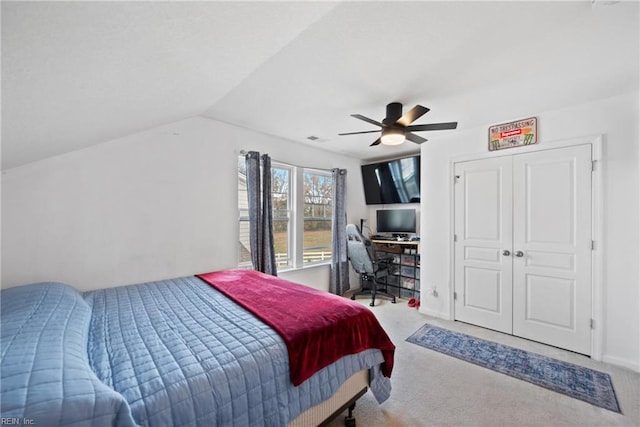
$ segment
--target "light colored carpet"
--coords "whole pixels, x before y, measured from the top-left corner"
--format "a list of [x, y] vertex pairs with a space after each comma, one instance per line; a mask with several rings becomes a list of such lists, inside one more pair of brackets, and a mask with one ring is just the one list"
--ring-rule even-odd
[[[406, 300], [398, 300], [397, 305], [381, 299], [372, 309], [396, 346], [394, 370], [392, 376], [393, 391], [389, 400], [378, 406], [370, 391], [358, 401], [354, 413], [358, 427], [411, 426], [640, 426], [640, 374], [624, 369], [594, 361], [584, 356], [492, 331], [457, 322], [449, 322], [423, 315], [413, 308], [407, 307]], [[424, 323], [428, 323], [551, 357], [609, 373], [623, 414], [618, 414], [540, 387], [404, 341]], [[331, 427], [343, 426], [344, 415], [330, 423]], [[369, 306], [367, 298], [358, 298], [358, 302]]]

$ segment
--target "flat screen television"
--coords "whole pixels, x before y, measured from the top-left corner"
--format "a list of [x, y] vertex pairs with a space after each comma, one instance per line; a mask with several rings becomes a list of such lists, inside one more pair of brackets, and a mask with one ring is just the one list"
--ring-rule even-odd
[[363, 184], [366, 204], [420, 203], [420, 155], [371, 164], [361, 166]]
[[376, 228], [378, 233], [405, 234], [416, 233], [416, 213], [415, 209], [385, 209], [385, 210], [376, 210]]

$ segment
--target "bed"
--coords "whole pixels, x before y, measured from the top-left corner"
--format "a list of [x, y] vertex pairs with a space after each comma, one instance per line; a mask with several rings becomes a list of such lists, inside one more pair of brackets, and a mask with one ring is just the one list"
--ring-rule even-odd
[[78, 426], [172, 426], [176, 425], [263, 426], [319, 425], [352, 403], [369, 388], [380, 403], [389, 397], [394, 346], [371, 312], [360, 304], [254, 271], [237, 269], [81, 293], [63, 283], [40, 283], [3, 290], [1, 294], [1, 365], [2, 417], [26, 424]]

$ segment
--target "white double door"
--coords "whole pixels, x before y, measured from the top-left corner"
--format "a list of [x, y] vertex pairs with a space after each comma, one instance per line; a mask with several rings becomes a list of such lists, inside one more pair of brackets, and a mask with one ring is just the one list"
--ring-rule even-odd
[[592, 273], [592, 219], [591, 180], [592, 164], [591, 145], [574, 146], [457, 163], [453, 166], [456, 174], [454, 212], [455, 220], [454, 299], [455, 319], [585, 354], [591, 354]]

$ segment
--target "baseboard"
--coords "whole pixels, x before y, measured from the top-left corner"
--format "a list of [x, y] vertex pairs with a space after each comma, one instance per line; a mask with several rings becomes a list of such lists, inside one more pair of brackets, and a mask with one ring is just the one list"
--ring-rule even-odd
[[613, 356], [602, 355], [602, 362], [632, 370], [632, 371], [636, 372], [640, 372], [640, 363], [630, 360]]
[[420, 313], [433, 317], [445, 320], [451, 320], [448, 313], [443, 313], [439, 311], [429, 309], [423, 306], [421, 306], [419, 310]]

